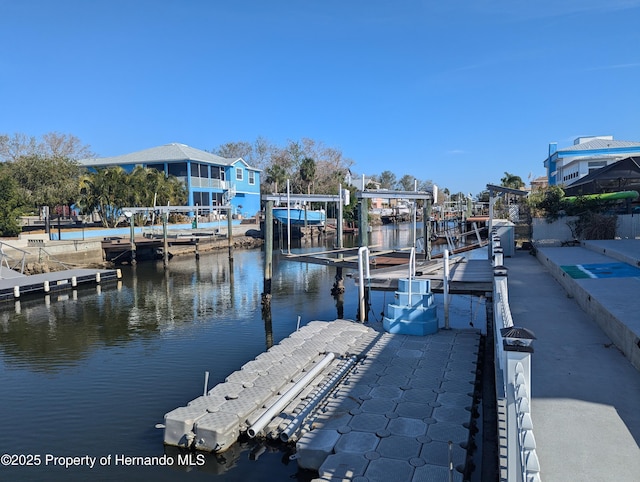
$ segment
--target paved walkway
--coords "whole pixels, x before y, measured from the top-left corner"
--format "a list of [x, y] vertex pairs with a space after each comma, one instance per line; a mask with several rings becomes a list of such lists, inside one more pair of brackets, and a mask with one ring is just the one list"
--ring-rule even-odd
[[[586, 247], [543, 248], [537, 252], [541, 261], [525, 252], [517, 251], [514, 257], [504, 259], [508, 272], [509, 299], [514, 324], [531, 329], [537, 337], [532, 360], [532, 417], [542, 478], [545, 482], [581, 480], [598, 481], [637, 482], [640, 478], [640, 374], [605, 333], [596, 320], [607, 323], [611, 315], [628, 328], [627, 337], [637, 336], [640, 319], [640, 278], [624, 277], [601, 279], [575, 279], [565, 275], [559, 266], [595, 263], [613, 263], [625, 257], [627, 262], [640, 260], [640, 243], [619, 243], [609, 241]], [[594, 318], [577, 305], [582, 302]], [[559, 277], [566, 288], [554, 279], [553, 273]], [[573, 296], [582, 296], [584, 300], [575, 300]]]

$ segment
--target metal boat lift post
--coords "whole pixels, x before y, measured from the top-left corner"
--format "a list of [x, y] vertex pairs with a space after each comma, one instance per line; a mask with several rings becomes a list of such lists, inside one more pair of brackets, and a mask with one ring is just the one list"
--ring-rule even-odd
[[[356, 192], [356, 196], [360, 204], [359, 233], [363, 233], [359, 237], [360, 247], [368, 245], [368, 220], [367, 222], [368, 211], [365, 200], [381, 198], [384, 199], [399, 199], [416, 201], [419, 200], [424, 200], [423, 211], [424, 235], [425, 258], [431, 260], [431, 226], [430, 219], [433, 200], [433, 193], [425, 191], [403, 191], [381, 190], [364, 190]], [[414, 233], [415, 231], [415, 220], [414, 222]]]
[[[327, 203], [331, 202], [338, 203], [338, 213], [339, 219], [336, 220], [337, 227], [338, 245], [341, 248], [343, 244], [342, 237], [343, 212], [342, 207], [344, 201], [342, 188], [340, 186], [338, 195], [306, 194], [291, 194], [290, 192], [282, 193], [264, 194], [260, 197], [265, 204], [265, 224], [264, 228], [265, 248], [265, 269], [264, 292], [262, 295], [263, 303], [270, 302], [271, 292], [271, 269], [273, 261], [273, 211], [274, 203], [286, 203], [288, 207], [292, 203]], [[287, 251], [290, 255], [290, 234], [287, 235], [288, 240]], [[340, 284], [336, 275], [336, 285]]]

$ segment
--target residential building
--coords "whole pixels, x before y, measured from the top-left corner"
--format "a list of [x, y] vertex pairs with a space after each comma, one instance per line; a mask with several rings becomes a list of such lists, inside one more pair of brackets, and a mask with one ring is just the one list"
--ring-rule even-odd
[[576, 138], [573, 145], [559, 150], [556, 143], [550, 143], [548, 155], [544, 162], [548, 180], [550, 186], [557, 185], [569, 186], [576, 181], [600, 168], [610, 165], [627, 157], [640, 154], [640, 142], [614, 140], [613, 136], [600, 136], [580, 137]]
[[82, 165], [92, 169], [120, 166], [127, 172], [131, 172], [138, 166], [159, 170], [169, 175], [173, 175], [184, 182], [188, 193], [187, 205], [213, 209], [218, 206], [231, 204], [234, 214], [242, 214], [246, 216], [253, 216], [260, 211], [260, 170], [249, 165], [241, 158], [228, 159], [178, 143], [172, 143], [132, 153], [113, 157], [85, 159], [78, 162]]

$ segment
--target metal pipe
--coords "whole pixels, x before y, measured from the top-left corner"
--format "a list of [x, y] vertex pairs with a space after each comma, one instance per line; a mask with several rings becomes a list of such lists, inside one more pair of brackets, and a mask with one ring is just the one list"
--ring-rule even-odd
[[247, 431], [248, 436], [253, 438], [277, 415], [290, 403], [292, 399], [300, 393], [310, 381], [314, 379], [335, 357], [335, 353], [329, 353], [320, 361], [301, 379], [278, 399]]
[[340, 381], [344, 376], [358, 361], [358, 357], [354, 355], [350, 357], [328, 381], [326, 385], [319, 390], [317, 392], [307, 404], [280, 434], [280, 440], [286, 443], [291, 441], [292, 436], [299, 428], [307, 417], [327, 395]]
[[445, 329], [450, 329], [449, 322], [449, 284], [449, 252], [446, 248], [444, 251], [443, 264], [444, 262], [443, 286], [444, 300], [444, 307]]
[[[365, 321], [365, 296], [364, 275], [365, 270], [366, 272], [366, 278], [369, 279], [370, 278], [369, 255], [369, 250], [367, 246], [361, 246], [358, 251], [358, 262], [359, 284], [359, 297], [360, 317], [360, 321]], [[366, 270], [363, 265], [363, 253], [366, 260]]]
[[208, 387], [209, 375], [209, 371], [205, 371], [204, 390], [203, 396], [207, 396]]
[[408, 279], [409, 283], [408, 292], [408, 305], [412, 307], [412, 281], [415, 274], [415, 247], [411, 247], [409, 267]]

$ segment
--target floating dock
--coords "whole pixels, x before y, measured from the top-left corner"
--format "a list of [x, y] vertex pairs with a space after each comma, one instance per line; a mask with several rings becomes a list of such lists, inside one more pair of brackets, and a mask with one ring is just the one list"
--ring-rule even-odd
[[73, 289], [80, 285], [87, 284], [96, 284], [121, 279], [121, 270], [105, 269], [74, 269], [31, 275], [24, 275], [15, 271], [2, 268], [0, 282], [0, 302], [18, 299], [23, 295], [27, 295], [53, 292], [62, 290]]
[[263, 437], [296, 444], [298, 466], [317, 471], [321, 479], [340, 480], [362, 476], [375, 480], [445, 480], [450, 474], [457, 481], [461, 481], [465, 472], [474, 423], [473, 409], [480, 334], [475, 330], [443, 330], [429, 336], [412, 336], [385, 333], [352, 321], [336, 320], [331, 322], [313, 321], [251, 361], [199, 397], [165, 415], [164, 444], [212, 452], [225, 452], [240, 436]]

